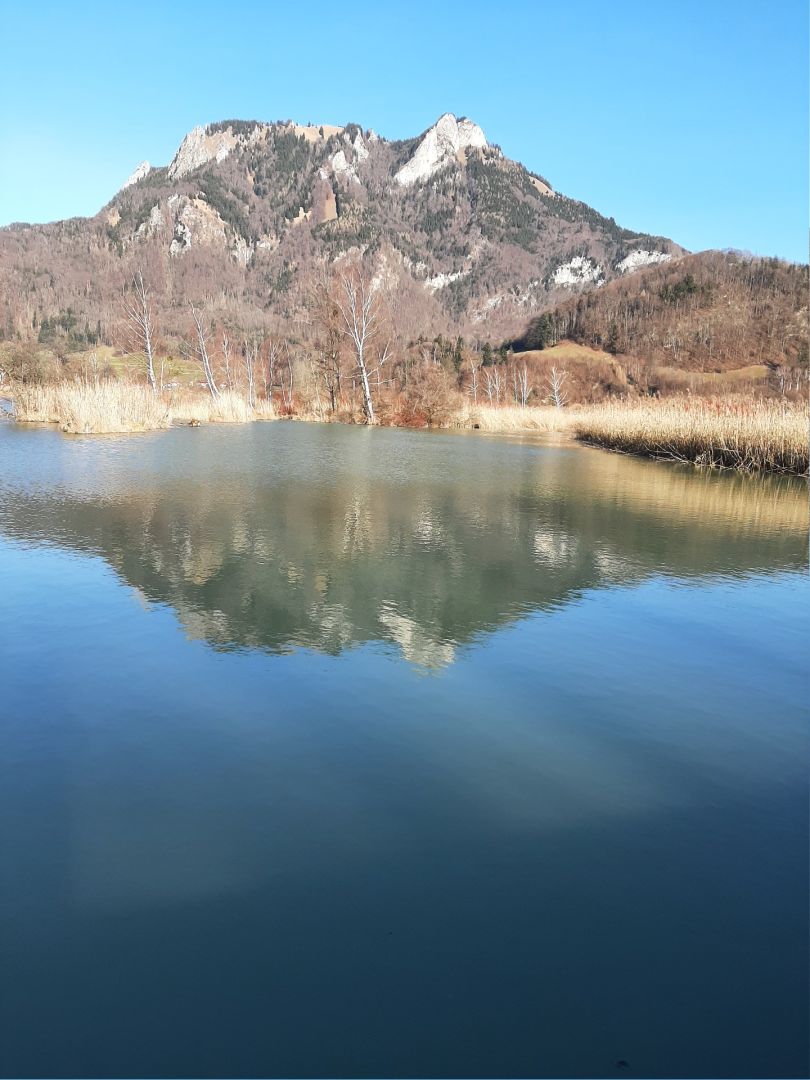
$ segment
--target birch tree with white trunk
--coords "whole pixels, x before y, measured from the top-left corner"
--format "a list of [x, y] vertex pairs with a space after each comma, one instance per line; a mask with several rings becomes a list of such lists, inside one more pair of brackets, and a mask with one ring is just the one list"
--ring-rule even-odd
[[225, 378], [225, 383], [228, 390], [234, 389], [232, 366], [231, 367], [232, 345], [227, 330], [222, 331], [221, 348]]
[[137, 270], [134, 276], [132, 292], [129, 297], [124, 294], [123, 305], [127, 329], [128, 343], [133, 352], [142, 353], [145, 360], [147, 378], [153, 392], [157, 392], [157, 382], [155, 374], [154, 354], [156, 333], [155, 319], [150, 297], [150, 292], [144, 280], [141, 270]]
[[206, 384], [212, 398], [218, 399], [220, 392], [215, 381], [208, 344], [208, 335], [205, 325], [204, 312], [196, 308], [192, 302], [190, 306], [195, 332], [195, 341], [190, 345], [190, 350], [196, 357], [202, 366]]
[[527, 366], [524, 362], [523, 368], [515, 368], [516, 376], [517, 397], [521, 407], [525, 408], [533, 389], [529, 383], [529, 379]]
[[363, 395], [363, 410], [367, 424], [375, 424], [375, 416], [369, 380], [368, 354], [370, 345], [378, 329], [379, 311], [377, 300], [378, 287], [373, 279], [369, 279], [362, 265], [339, 271], [339, 286], [335, 300], [341, 316], [343, 334], [348, 338], [352, 348]]
[[486, 390], [489, 400], [491, 406], [494, 398], [496, 404], [500, 405], [500, 393], [501, 387], [500, 372], [497, 366], [483, 368], [486, 382]]
[[568, 401], [568, 394], [567, 385], [568, 375], [566, 371], [559, 369], [555, 366], [551, 370], [548, 382], [550, 396], [553, 404], [558, 408], [563, 408]]
[[478, 371], [481, 366], [481, 360], [479, 356], [472, 354], [468, 361], [470, 372], [470, 382], [469, 391], [475, 405], [477, 405], [478, 385]]

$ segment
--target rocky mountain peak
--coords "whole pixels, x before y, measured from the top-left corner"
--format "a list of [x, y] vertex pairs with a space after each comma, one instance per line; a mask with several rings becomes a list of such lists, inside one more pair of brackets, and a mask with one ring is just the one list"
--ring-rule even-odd
[[148, 175], [152, 167], [149, 161], [144, 161], [139, 164], [122, 185], [120, 189], [122, 191], [136, 184], [141, 180]]
[[468, 118], [457, 119], [452, 113], [446, 113], [425, 133], [411, 158], [395, 175], [396, 182], [405, 187], [424, 181], [450, 160], [463, 160], [465, 151], [470, 148], [484, 149], [489, 145], [481, 128]]
[[[176, 180], [185, 176], [201, 166], [213, 161], [220, 162], [226, 158], [245, 136], [243, 132], [237, 133], [232, 123], [211, 125], [206, 127], [196, 126], [184, 138], [168, 168], [169, 178]], [[248, 125], [247, 142], [256, 142], [264, 132], [266, 125], [257, 124]]]
[[[105, 310], [101, 300], [89, 300], [80, 289], [90, 264], [97, 270], [101, 297], [120, 291], [120, 275], [107, 276], [111, 264], [125, 273], [149, 259], [159, 260], [182, 301], [216, 287], [263, 312], [295, 312], [302, 303], [307, 284], [321, 262], [369, 252], [378, 271], [385, 258], [386, 274], [421, 330], [460, 328], [460, 332], [498, 336], [515, 333], [533, 311], [542, 311], [567, 294], [600, 288], [618, 277], [675, 258], [683, 251], [669, 240], [628, 230], [585, 204], [554, 192], [546, 180], [503, 156], [474, 121], [447, 113], [413, 139], [389, 141], [353, 122], [344, 125], [229, 119], [194, 128], [184, 137], [168, 167], [154, 168], [144, 161], [101, 213], [83, 223], [0, 231], [0, 286], [18, 265], [55, 265], [52, 247], [56, 242], [65, 275], [56, 277], [46, 313], [73, 308], [94, 324]], [[3, 317], [3, 291], [0, 287], [0, 325]]]

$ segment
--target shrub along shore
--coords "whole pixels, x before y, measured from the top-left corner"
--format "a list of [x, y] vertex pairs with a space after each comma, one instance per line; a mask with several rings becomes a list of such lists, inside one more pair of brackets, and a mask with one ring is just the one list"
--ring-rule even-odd
[[[560, 433], [596, 446], [627, 453], [750, 472], [769, 471], [802, 475], [808, 473], [808, 409], [804, 403], [763, 399], [708, 400], [687, 396], [663, 399], [617, 400], [582, 406], [500, 406], [466, 403], [444, 414], [435, 426], [505, 434]], [[170, 427], [174, 423], [244, 422], [278, 417], [273, 402], [260, 398], [253, 406], [237, 391], [223, 391], [215, 398], [206, 392], [188, 390], [154, 393], [146, 386], [115, 379], [16, 386], [12, 393], [17, 421], [55, 423], [66, 433], [89, 434], [140, 432]], [[284, 413], [295, 419], [327, 421], [334, 418], [324, 411], [298, 411], [288, 408]], [[359, 419], [350, 412], [334, 417], [342, 422], [355, 422]], [[408, 427], [394, 414], [387, 422]]]

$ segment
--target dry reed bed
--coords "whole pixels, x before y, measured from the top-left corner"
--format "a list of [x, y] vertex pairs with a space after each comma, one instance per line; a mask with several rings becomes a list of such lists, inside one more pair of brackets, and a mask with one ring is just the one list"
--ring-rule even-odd
[[18, 421], [57, 423], [64, 432], [80, 434], [104, 434], [153, 430], [170, 427], [172, 420], [171, 409], [164, 400], [143, 386], [120, 383], [114, 380], [103, 380], [96, 383], [74, 382], [17, 388], [14, 395], [15, 416]]
[[783, 402], [730, 403], [685, 399], [634, 404], [610, 403], [585, 410], [573, 417], [572, 430], [577, 438], [594, 445], [618, 451], [751, 472], [763, 470], [804, 475], [808, 470], [808, 412], [804, 406]]
[[737, 402], [710, 401], [680, 397], [662, 401], [616, 402], [566, 408], [466, 406], [455, 416], [455, 425], [495, 433], [570, 433], [583, 442], [622, 452], [745, 471], [769, 471], [805, 475], [808, 470], [808, 409], [799, 403], [766, 400]]
[[176, 420], [192, 423], [224, 422], [243, 423], [258, 419], [273, 419], [275, 412], [271, 402], [259, 401], [254, 411], [237, 392], [223, 392], [215, 401], [208, 393], [183, 392], [172, 394], [155, 394], [146, 386], [111, 379], [94, 382], [71, 382], [17, 387], [14, 392], [15, 418], [21, 422], [56, 423], [64, 432], [80, 434], [103, 434], [147, 431], [168, 428]]
[[260, 419], [273, 419], [277, 416], [271, 401], [261, 400], [257, 401], [255, 408], [251, 408], [246, 399], [234, 391], [222, 391], [215, 400], [210, 394], [184, 390], [180, 390], [167, 395], [175, 419], [188, 423], [245, 423]]
[[[661, 401], [615, 402], [571, 408], [466, 405], [455, 414], [450, 424], [492, 433], [570, 433], [582, 441], [613, 450], [728, 469], [805, 474], [808, 470], [808, 413], [805, 405], [780, 401], [712, 401], [681, 397]], [[169, 427], [174, 420], [190, 423], [230, 422], [239, 423], [276, 417], [272, 402], [260, 401], [254, 410], [238, 392], [224, 391], [214, 400], [209, 394], [187, 390], [156, 396], [145, 386], [111, 379], [16, 387], [14, 394], [15, 416], [18, 421], [57, 423], [63, 431], [74, 433], [112, 433], [145, 431]]]
[[570, 429], [574, 413], [567, 409], [558, 409], [548, 406], [529, 406], [525, 407], [513, 406], [465, 405], [454, 415], [451, 426], [467, 428], [476, 428], [489, 433], [517, 434], [531, 432], [558, 432]]

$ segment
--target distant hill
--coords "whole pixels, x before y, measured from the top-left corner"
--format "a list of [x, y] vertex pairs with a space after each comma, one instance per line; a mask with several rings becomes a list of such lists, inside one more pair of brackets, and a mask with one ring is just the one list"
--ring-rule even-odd
[[396, 293], [406, 324], [417, 333], [461, 332], [472, 338], [499, 340], [518, 329], [532, 311], [540, 312], [565, 298], [683, 254], [673, 241], [625, 229], [585, 204], [554, 191], [550, 182], [505, 157], [474, 122], [447, 114], [416, 138], [391, 142], [353, 123], [342, 127], [231, 120], [192, 130], [166, 167], [142, 163], [98, 215], [41, 225], [20, 224], [0, 229], [0, 328], [5, 336], [36, 335], [43, 324], [79, 345], [111, 340], [111, 329], [120, 314], [120, 294], [138, 267], [149, 278], [167, 333], [182, 331], [189, 300], [203, 301], [243, 323], [261, 319], [294, 320], [305, 310], [306, 284], [319, 260], [354, 251], [371, 254]]
[[516, 352], [543, 350], [564, 340], [611, 355], [620, 362], [631, 383], [683, 382], [686, 375], [706, 375], [698, 381], [704, 389], [714, 376], [718, 385], [728, 386], [733, 379], [755, 382], [772, 373], [796, 390], [805, 385], [808, 362], [808, 267], [771, 259], [755, 258], [737, 253], [705, 252], [668, 261], [565, 301], [529, 321], [524, 331], [509, 343]]

